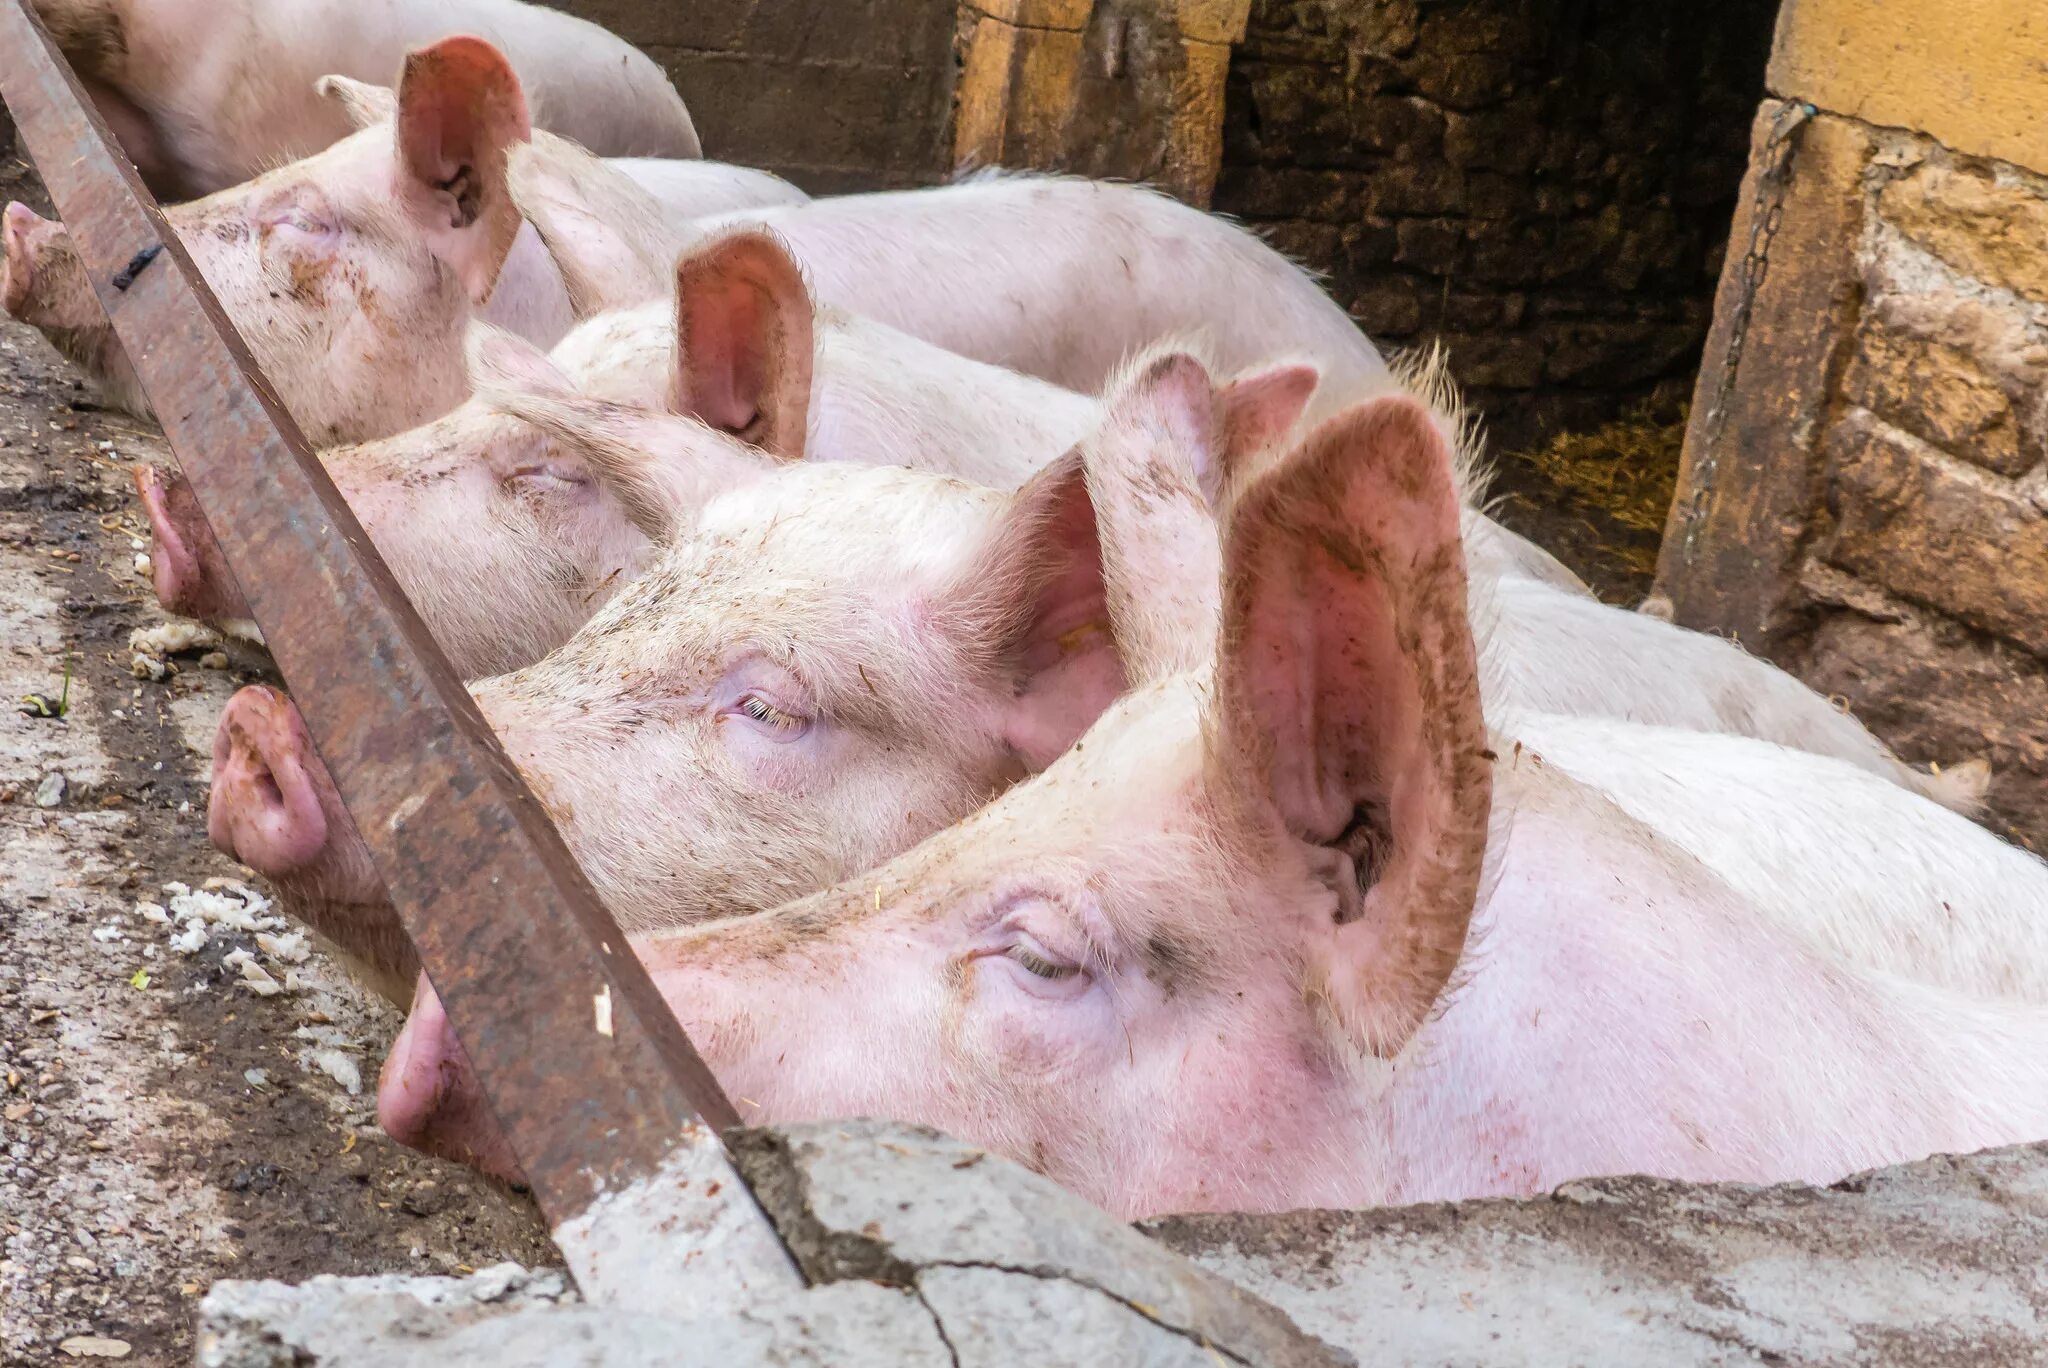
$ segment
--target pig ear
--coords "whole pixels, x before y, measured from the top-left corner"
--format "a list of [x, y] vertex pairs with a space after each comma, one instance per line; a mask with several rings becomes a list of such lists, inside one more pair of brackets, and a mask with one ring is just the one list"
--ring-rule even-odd
[[339, 74], [330, 74], [315, 81], [315, 93], [338, 104], [355, 129], [360, 129], [395, 120], [398, 113], [398, 97], [391, 88], [362, 82]]
[[475, 304], [487, 301], [522, 223], [507, 184], [507, 149], [532, 135], [527, 106], [520, 82], [502, 53], [481, 39], [459, 35], [408, 53], [398, 88], [396, 134], [402, 200], [435, 254], [455, 270]]
[[1013, 494], [989, 541], [951, 600], [961, 611], [953, 627], [967, 641], [989, 644], [1008, 673], [1011, 689], [1003, 729], [1007, 743], [1029, 770], [1041, 770], [1066, 751], [1124, 689], [1123, 672], [1110, 636], [1098, 535], [1085, 472], [1077, 450], [1056, 459]]
[[468, 345], [471, 380], [477, 398], [494, 410], [526, 422], [582, 457], [638, 529], [657, 541], [675, 535], [707, 499], [762, 472], [770, 463], [734, 445], [696, 440], [702, 425], [676, 416], [590, 398], [530, 343], [494, 328], [472, 324]]
[[1231, 512], [1225, 535], [1224, 641], [1217, 659], [1216, 723], [1211, 730], [1212, 779], [1311, 849], [1311, 861], [1336, 892], [1334, 921], [1309, 948], [1312, 995], [1324, 1002], [1337, 1029], [1361, 1048], [1391, 1057], [1424, 1021], [1460, 959], [1478, 889], [1487, 838], [1491, 775], [1472, 635], [1466, 618], [1466, 582], [1450, 453], [1427, 409], [1409, 399], [1391, 397], [1360, 406], [1323, 425], [1247, 487]]
[[1213, 656], [1220, 601], [1220, 548], [1208, 491], [1218, 472], [1218, 429], [1215, 392], [1207, 370], [1189, 353], [1171, 352], [1151, 358], [1106, 394], [1103, 421], [1079, 446], [1098, 530], [1107, 609], [1120, 655], [1133, 683], [1149, 682], [1199, 665]]
[[743, 229], [714, 238], [681, 258], [676, 267], [676, 369], [671, 407], [787, 461], [801, 459], [805, 450], [813, 367], [814, 307], [798, 266], [777, 237], [762, 229]]
[[1308, 363], [1288, 362], [1243, 373], [1218, 390], [1219, 456], [1215, 481], [1205, 488], [1213, 505], [1221, 505], [1224, 485], [1250, 477], [1262, 457], [1272, 453], [1298, 422], [1321, 381], [1318, 368]]
[[664, 298], [672, 287], [677, 253], [694, 240], [695, 232], [686, 226], [671, 226], [661, 205], [622, 172], [573, 144], [541, 132], [528, 144], [515, 149], [510, 159], [511, 194], [520, 213], [535, 228], [564, 281], [573, 311], [579, 319]]

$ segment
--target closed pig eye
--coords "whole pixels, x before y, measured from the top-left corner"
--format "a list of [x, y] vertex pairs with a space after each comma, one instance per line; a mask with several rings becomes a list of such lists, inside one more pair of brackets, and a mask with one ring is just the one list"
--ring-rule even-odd
[[758, 724], [776, 739], [793, 740], [808, 728], [809, 720], [778, 706], [757, 693], [749, 692], [741, 697], [736, 707], [737, 712]]
[[1021, 943], [1010, 947], [1006, 953], [1013, 960], [1029, 972], [1041, 978], [1055, 981], [1070, 978], [1080, 972], [1079, 966], [1059, 962], [1040, 954], [1031, 947]]

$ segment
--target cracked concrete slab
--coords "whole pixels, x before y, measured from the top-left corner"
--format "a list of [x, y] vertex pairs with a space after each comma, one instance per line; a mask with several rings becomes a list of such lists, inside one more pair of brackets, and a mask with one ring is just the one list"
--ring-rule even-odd
[[1599, 1361], [1677, 1365], [2036, 1365], [2048, 1358], [2048, 1143], [1877, 1169], [1828, 1187], [1701, 1185], [1628, 1177], [1576, 1181], [1545, 1197], [1461, 1202], [1365, 1211], [1171, 1217], [1143, 1226], [1155, 1238], [1282, 1307], [1304, 1329], [1379, 1365], [1569, 1364]]
[[1205, 1360], [1292, 1365], [1328, 1364], [1332, 1358], [1269, 1306], [1159, 1248], [1116, 1220], [1033, 1172], [927, 1129], [864, 1121], [736, 1132], [730, 1139], [740, 1169], [814, 1283], [853, 1277], [922, 1284], [932, 1270], [981, 1268], [1059, 1281], [1090, 1290], [1201, 1350]]
[[832, 1365], [1089, 1368], [1106, 1363], [1182, 1368], [1236, 1363], [1253, 1368], [1321, 1368], [1351, 1362], [1300, 1333], [1283, 1314], [1026, 1170], [925, 1129], [859, 1122], [733, 1134], [735, 1159], [811, 1286], [698, 1315], [651, 1316], [565, 1300], [559, 1283], [527, 1284], [515, 1268], [467, 1279], [317, 1279], [299, 1288], [277, 1283], [218, 1283], [202, 1304], [199, 1361], [208, 1368], [296, 1368], [489, 1362], [498, 1368], [529, 1364]]
[[1174, 1217], [1126, 1228], [1013, 1165], [919, 1128], [855, 1123], [735, 1133], [739, 1163], [815, 1286], [795, 1296], [691, 1321], [588, 1309], [551, 1274], [529, 1288], [520, 1269], [491, 1269], [473, 1279], [320, 1279], [303, 1287], [221, 1282], [202, 1306], [201, 1362], [211, 1368], [335, 1368], [358, 1364], [742, 1364], [1173, 1365], [1371, 1362], [1376, 1365], [1758, 1364], [2014, 1365], [2048, 1363], [2048, 1144], [1934, 1159], [1860, 1175], [1830, 1187], [1695, 1185], [1638, 1178], [1588, 1179], [1541, 1197], [1359, 1211]]

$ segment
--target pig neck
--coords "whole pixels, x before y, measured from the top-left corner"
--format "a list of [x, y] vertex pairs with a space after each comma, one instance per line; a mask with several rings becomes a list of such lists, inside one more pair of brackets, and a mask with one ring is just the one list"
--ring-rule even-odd
[[485, 321], [519, 335], [544, 349], [551, 349], [574, 327], [575, 319], [564, 281], [532, 224], [523, 223], [490, 296], [477, 315]]

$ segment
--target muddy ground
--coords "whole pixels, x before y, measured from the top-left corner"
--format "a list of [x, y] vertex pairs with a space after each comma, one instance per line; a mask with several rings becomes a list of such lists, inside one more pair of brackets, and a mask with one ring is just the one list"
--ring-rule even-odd
[[[464, 1271], [508, 1258], [531, 1264], [556, 1258], [529, 1200], [391, 1144], [374, 1126], [374, 1077], [399, 1020], [317, 953], [291, 967], [297, 988], [260, 997], [224, 959], [251, 950], [281, 978], [286, 967], [247, 934], [216, 931], [203, 949], [182, 954], [136, 904], [170, 901], [163, 884], [256, 879], [208, 846], [204, 820], [214, 719], [235, 687], [271, 677], [261, 654], [238, 650], [218, 669], [186, 651], [162, 680], [136, 677], [129, 634], [165, 622], [134, 562], [146, 534], [128, 472], [133, 462], [170, 459], [155, 430], [102, 408], [34, 331], [0, 321], [0, 1365], [75, 1363], [94, 1353], [148, 1365], [191, 1362], [190, 1303], [217, 1277], [303, 1279], [318, 1274]], [[1634, 601], [1647, 581], [1610, 553], [1619, 535], [1595, 507], [1520, 464], [1496, 488], [1504, 520], [1544, 542], [1612, 599]], [[49, 212], [24, 165], [0, 152], [0, 201], [20, 197]]]

